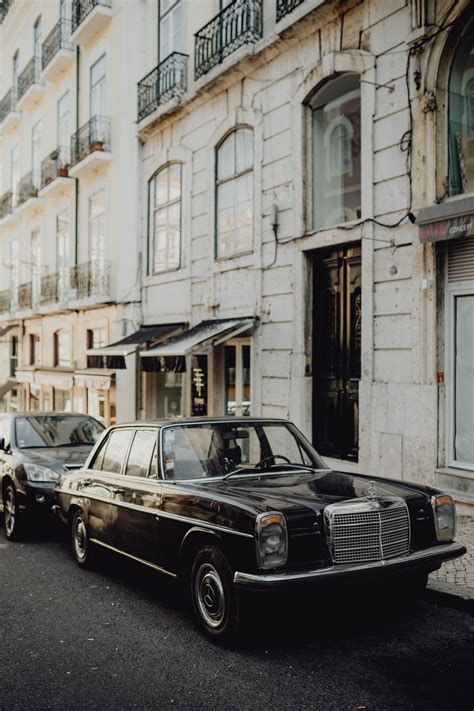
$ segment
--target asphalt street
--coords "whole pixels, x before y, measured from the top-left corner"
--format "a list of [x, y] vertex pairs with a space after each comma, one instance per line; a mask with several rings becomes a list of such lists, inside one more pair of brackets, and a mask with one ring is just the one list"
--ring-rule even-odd
[[474, 707], [473, 618], [467, 609], [454, 609], [429, 594], [407, 608], [348, 590], [332, 600], [316, 595], [302, 602], [287, 597], [260, 604], [253, 623], [236, 648], [220, 648], [204, 639], [194, 625], [186, 597], [178, 585], [141, 566], [104, 553], [92, 573], [80, 570], [72, 559], [68, 541], [55, 534], [17, 544], [7, 543], [0, 533], [0, 710], [27, 709], [208, 709], [440, 709], [472, 711]]

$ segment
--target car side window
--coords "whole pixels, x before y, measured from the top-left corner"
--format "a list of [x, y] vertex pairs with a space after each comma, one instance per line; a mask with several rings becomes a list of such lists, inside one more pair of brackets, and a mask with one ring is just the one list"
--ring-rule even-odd
[[155, 443], [155, 444], [152, 455], [152, 461], [151, 459], [149, 478], [152, 479], [157, 479], [159, 478], [158, 471], [158, 454], [156, 442]]
[[101, 470], [105, 452], [109, 438], [108, 436], [102, 443], [98, 451], [95, 455], [90, 464], [89, 469], [99, 471]]
[[131, 429], [117, 429], [112, 431], [108, 439], [105, 450], [102, 463], [101, 470], [112, 473], [120, 473], [124, 462], [133, 432]]
[[129, 476], [142, 477], [147, 477], [149, 471], [151, 459], [156, 442], [157, 434], [156, 430], [150, 429], [138, 429], [135, 434], [129, 453], [127, 465], [124, 473]]

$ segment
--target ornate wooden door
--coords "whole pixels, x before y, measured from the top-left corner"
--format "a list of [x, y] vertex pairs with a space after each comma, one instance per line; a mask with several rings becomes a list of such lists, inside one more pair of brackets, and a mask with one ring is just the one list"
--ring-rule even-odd
[[361, 369], [361, 250], [359, 246], [342, 248], [329, 252], [316, 252], [313, 261], [313, 443], [322, 455], [357, 461], [358, 457], [359, 405], [359, 385]]

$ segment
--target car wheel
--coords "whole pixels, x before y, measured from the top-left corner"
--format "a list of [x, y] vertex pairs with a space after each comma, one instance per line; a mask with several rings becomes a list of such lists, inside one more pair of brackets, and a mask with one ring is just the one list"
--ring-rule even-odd
[[72, 545], [73, 551], [77, 564], [81, 567], [86, 569], [92, 566], [93, 558], [93, 552], [88, 529], [83, 512], [79, 510], [74, 513], [71, 527]]
[[3, 495], [3, 505], [4, 529], [7, 540], [12, 541], [19, 540], [23, 531], [18, 509], [16, 491], [13, 484], [8, 484]]
[[234, 587], [232, 570], [226, 558], [220, 550], [211, 545], [200, 550], [195, 557], [191, 574], [191, 596], [194, 614], [200, 627], [208, 637], [216, 641], [223, 641], [236, 633], [239, 626], [239, 602], [237, 592]]

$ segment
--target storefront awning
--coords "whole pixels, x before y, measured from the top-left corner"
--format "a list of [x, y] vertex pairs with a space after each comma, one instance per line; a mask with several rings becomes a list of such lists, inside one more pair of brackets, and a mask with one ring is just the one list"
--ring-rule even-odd
[[157, 358], [182, 357], [211, 345], [218, 345], [252, 328], [255, 324], [255, 318], [251, 317], [244, 318], [224, 319], [217, 319], [204, 321], [181, 334], [161, 344], [140, 352], [141, 358]]
[[122, 339], [107, 346], [95, 348], [91, 348], [86, 351], [87, 359], [89, 368], [122, 369], [126, 368], [125, 361], [125, 357], [150, 344], [156, 343], [168, 338], [183, 329], [186, 324], [182, 323], [160, 324], [159, 325], [143, 326], [132, 334]]
[[425, 208], [423, 208], [417, 213], [416, 222], [419, 227], [419, 236], [422, 243], [436, 242], [468, 237], [474, 237], [474, 197], [469, 196], [453, 201], [449, 201]]
[[80, 371], [75, 371], [74, 376], [74, 380], [76, 385], [83, 388], [99, 390], [110, 390], [113, 378], [115, 374], [115, 370], [97, 369], [87, 369]]

